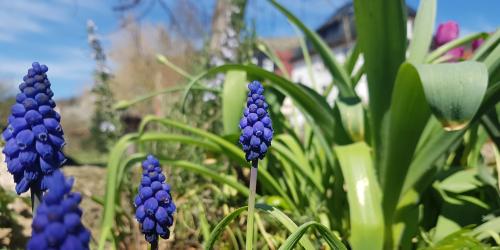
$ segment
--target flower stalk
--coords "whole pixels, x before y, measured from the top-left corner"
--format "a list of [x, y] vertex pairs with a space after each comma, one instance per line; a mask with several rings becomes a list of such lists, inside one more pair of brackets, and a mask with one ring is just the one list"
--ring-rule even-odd
[[248, 217], [247, 221], [246, 244], [246, 248], [247, 250], [251, 250], [253, 244], [254, 222], [255, 199], [256, 193], [256, 184], [258, 172], [258, 160], [253, 160], [250, 175], [250, 182], [249, 186], [250, 192], [248, 203]]
[[38, 206], [40, 205], [42, 197], [42, 192], [38, 190], [35, 190], [31, 189], [31, 197], [32, 207], [32, 211], [33, 215], [35, 213]]

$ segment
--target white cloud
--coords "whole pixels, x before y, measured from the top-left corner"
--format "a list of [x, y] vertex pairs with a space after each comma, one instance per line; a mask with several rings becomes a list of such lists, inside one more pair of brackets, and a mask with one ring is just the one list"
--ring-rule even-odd
[[[92, 71], [92, 63], [88, 61], [81, 60], [80, 58], [74, 58], [71, 60], [66, 59], [62, 60], [55, 60], [43, 61], [42, 63], [46, 64], [49, 68], [49, 73], [48, 71], [49, 78], [59, 78], [67, 80], [80, 80], [90, 75]], [[9, 58], [0, 58], [0, 78], [7, 79], [17, 79], [17, 81], [21, 81], [23, 75], [27, 74], [27, 70], [31, 65], [32, 61]]]
[[20, 35], [28, 33], [41, 33], [47, 30], [47, 27], [55, 23], [63, 25], [74, 18], [76, 8], [81, 8], [82, 10], [97, 11], [102, 10], [106, 8], [102, 1], [94, 0], [85, 1], [81, 0], [64, 0], [42, 1], [17, 0], [15, 1], [0, 1], [0, 42], [13, 42], [19, 39]]

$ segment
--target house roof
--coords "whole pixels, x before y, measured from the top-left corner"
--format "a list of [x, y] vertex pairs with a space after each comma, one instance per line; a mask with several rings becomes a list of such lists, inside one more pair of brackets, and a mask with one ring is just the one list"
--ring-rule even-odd
[[[356, 40], [356, 29], [354, 17], [354, 7], [352, 2], [350, 2], [345, 4], [332, 14], [316, 31], [326, 42], [332, 48], [346, 44]], [[297, 60], [303, 57], [301, 49], [297, 48], [294, 53], [293, 60]], [[407, 13], [410, 18], [415, 18], [416, 12], [414, 9], [407, 5]], [[310, 43], [308, 43], [308, 48], [312, 53], [312, 47]]]

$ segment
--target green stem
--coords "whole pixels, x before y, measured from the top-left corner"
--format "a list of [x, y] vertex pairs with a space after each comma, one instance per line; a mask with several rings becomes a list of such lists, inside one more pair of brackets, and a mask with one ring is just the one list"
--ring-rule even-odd
[[32, 189], [31, 188], [31, 193], [32, 211], [34, 217], [37, 208], [41, 202], [42, 194], [42, 192], [40, 191], [35, 191]]
[[254, 213], [255, 203], [256, 187], [258, 160], [253, 160], [252, 163], [251, 171], [250, 176], [250, 192], [248, 204], [248, 218], [247, 223], [246, 246], [246, 250], [252, 250], [254, 229], [253, 231], [254, 225]]

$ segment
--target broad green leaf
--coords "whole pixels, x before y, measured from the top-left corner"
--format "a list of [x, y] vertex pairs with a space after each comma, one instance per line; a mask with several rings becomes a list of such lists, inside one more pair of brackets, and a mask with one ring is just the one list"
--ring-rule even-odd
[[421, 0], [414, 23], [414, 27], [413, 38], [410, 43], [408, 51], [409, 53], [408, 61], [412, 63], [423, 63], [430, 47], [432, 41], [434, 25], [435, 21], [436, 13], [436, 0]]
[[334, 148], [339, 161], [347, 188], [347, 195], [349, 204], [349, 208], [351, 231], [351, 236], [350, 241], [353, 249], [357, 249], [362, 250], [366, 249], [373, 250], [382, 249], [384, 242], [384, 223], [381, 205], [381, 193], [375, 175], [370, 149], [365, 143], [357, 143], [345, 146], [338, 146]]
[[464, 62], [462, 63], [431, 65], [413, 65], [406, 63], [402, 65], [397, 77], [391, 104], [391, 115], [388, 125], [387, 148], [384, 152], [380, 168], [380, 177], [382, 189], [384, 193], [384, 210], [387, 222], [390, 223], [391, 217], [399, 198], [412, 159], [420, 137], [429, 117], [430, 113], [426, 103], [428, 103], [431, 110], [441, 122], [446, 130], [457, 130], [466, 126], [475, 115], [484, 97], [488, 79], [486, 70], [483, 64], [474, 62]]
[[359, 141], [364, 141], [365, 137], [365, 130], [364, 126], [365, 122], [364, 117], [364, 111], [362, 102], [355, 98], [349, 100], [344, 98], [340, 98], [335, 102], [340, 112], [340, 116], [342, 123], [343, 127], [350, 137], [352, 141], [358, 142]]
[[[234, 220], [247, 210], [247, 206], [239, 208], [227, 215], [216, 225], [211, 234], [210, 237], [205, 244], [204, 249], [208, 250], [213, 249], [215, 243], [221, 234], [228, 225]], [[256, 204], [255, 208], [259, 211], [264, 212], [274, 218], [290, 232], [295, 232], [298, 228], [296, 224], [287, 216], [282, 212], [275, 208], [264, 204]], [[300, 244], [306, 249], [309, 250], [315, 249], [313, 245], [309, 240], [304, 238], [300, 240]]]
[[423, 85], [427, 101], [434, 114], [441, 122], [446, 130], [459, 130], [466, 126], [476, 113], [480, 106], [486, 91], [488, 84], [488, 72], [484, 64], [475, 62], [463, 62], [459, 63], [454, 63], [434, 65], [422, 65], [416, 66]]
[[368, 81], [370, 125], [372, 139], [371, 144], [374, 150], [375, 162], [377, 169], [384, 147], [382, 140], [382, 135], [387, 129], [383, 124], [388, 120], [388, 116], [391, 103], [391, 97], [398, 69], [405, 58], [407, 38], [406, 37], [406, 6], [404, 1], [400, 0], [396, 1], [374, 0], [354, 0], [354, 10], [357, 36], [357, 41], [364, 58], [364, 67]]
[[320, 57], [322, 58], [323, 62], [330, 72], [333, 78], [337, 80], [339, 91], [340, 96], [345, 97], [352, 97], [356, 96], [351, 83], [349, 75], [345, 69], [337, 62], [329, 46], [322, 40], [318, 34], [308, 28], [295, 16], [289, 11], [280, 4], [273, 0], [269, 0], [272, 5], [273, 5], [282, 13], [287, 17], [289, 21], [296, 25], [304, 34], [314, 47]]
[[[403, 194], [417, 185], [419, 192], [426, 188], [430, 184], [425, 177], [435, 169], [433, 163], [442, 155], [449, 150], [452, 145], [456, 144], [463, 135], [466, 130], [453, 131], [449, 132], [443, 130], [436, 120], [431, 118], [429, 121], [434, 123], [432, 124], [427, 124], [433, 127], [428, 130], [434, 131], [428, 137], [429, 139], [419, 147], [415, 154], [414, 158], [409, 167], [409, 171], [404, 183]], [[500, 100], [500, 82], [497, 82], [489, 87], [486, 93], [480, 108], [474, 119], [475, 123], [489, 110], [497, 104]]]
[[379, 173], [380, 183], [384, 194], [383, 198], [384, 202], [384, 212], [386, 217], [387, 225], [391, 225], [392, 214], [398, 200], [408, 166], [410, 163], [419, 138], [430, 115], [430, 111], [426, 102], [422, 84], [419, 77], [418, 72], [411, 64], [405, 63], [401, 67], [397, 77], [391, 104], [391, 115], [388, 124], [388, 131], [386, 146], [381, 163]]
[[293, 233], [292, 233], [280, 247], [279, 250], [286, 250], [295, 249], [296, 245], [299, 241], [310, 228], [315, 228], [325, 240], [329, 246], [333, 250], [348, 250], [337, 237], [331, 233], [331, 231], [327, 227], [317, 222], [311, 221], [303, 224]]
[[228, 71], [225, 76], [222, 95], [222, 119], [224, 131], [224, 134], [234, 134], [239, 133], [239, 122], [242, 116], [243, 112], [244, 105], [246, 100], [247, 90], [246, 85], [247, 83], [246, 72], [242, 71], [238, 71]]

